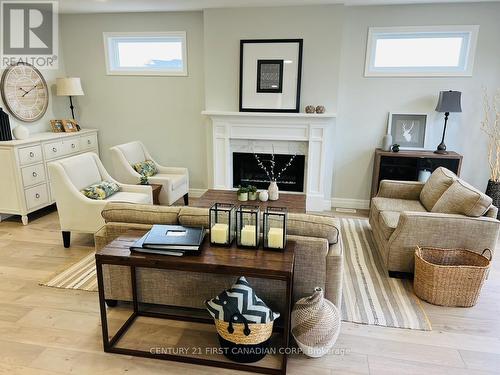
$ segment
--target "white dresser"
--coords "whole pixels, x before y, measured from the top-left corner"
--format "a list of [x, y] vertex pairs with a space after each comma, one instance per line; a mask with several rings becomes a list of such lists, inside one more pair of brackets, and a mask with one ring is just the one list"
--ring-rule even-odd
[[47, 165], [51, 161], [87, 152], [94, 152], [98, 154], [98, 147], [97, 130], [83, 129], [79, 132], [73, 133], [53, 133], [49, 132], [34, 134], [29, 139], [0, 142], [0, 168], [1, 172], [0, 185], [0, 220], [2, 214], [12, 214], [21, 215], [23, 224], [27, 226], [28, 220], [27, 214], [54, 203], [55, 199], [52, 194]]

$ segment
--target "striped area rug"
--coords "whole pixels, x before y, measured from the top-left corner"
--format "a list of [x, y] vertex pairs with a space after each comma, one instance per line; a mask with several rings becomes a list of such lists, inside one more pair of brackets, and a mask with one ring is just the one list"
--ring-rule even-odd
[[40, 285], [58, 288], [83, 290], [88, 291], [97, 291], [97, 280], [95, 264], [95, 253], [93, 252], [88, 255], [62, 272], [58, 274], [47, 282], [40, 283]]
[[341, 219], [344, 248], [344, 278], [342, 308], [342, 320], [351, 322], [391, 327], [421, 330], [431, 330], [431, 325], [418, 299], [414, 294], [411, 281], [392, 278], [388, 277], [374, 243], [370, 226], [367, 219]]

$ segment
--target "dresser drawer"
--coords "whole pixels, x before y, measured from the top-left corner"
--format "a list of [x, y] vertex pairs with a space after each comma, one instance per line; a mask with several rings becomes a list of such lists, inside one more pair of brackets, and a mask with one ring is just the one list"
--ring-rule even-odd
[[46, 184], [41, 185], [26, 189], [25, 192], [26, 201], [27, 209], [29, 210], [48, 203], [49, 201], [47, 188]]
[[83, 152], [83, 150], [88, 150], [97, 148], [97, 134], [90, 134], [92, 135], [82, 136], [80, 139], [80, 148]]
[[21, 166], [22, 165], [39, 162], [42, 161], [42, 149], [40, 145], [35, 145], [37, 146], [32, 146], [18, 149], [18, 153]]
[[44, 153], [47, 160], [49, 160], [57, 158], [65, 155], [66, 154], [66, 150], [62, 141], [57, 141], [59, 142], [55, 142], [44, 144]]
[[43, 164], [38, 164], [31, 166], [22, 168], [21, 171], [23, 183], [24, 186], [27, 187], [40, 183], [44, 182], [46, 177], [45, 174], [45, 169]]
[[74, 138], [69, 140], [64, 140], [63, 143], [64, 154], [70, 154], [75, 153], [80, 151], [80, 145], [79, 138], [75, 138], [77, 137]]

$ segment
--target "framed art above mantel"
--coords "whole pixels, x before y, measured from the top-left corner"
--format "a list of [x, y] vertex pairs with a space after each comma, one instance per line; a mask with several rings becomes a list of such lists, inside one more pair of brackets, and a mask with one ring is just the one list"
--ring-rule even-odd
[[302, 66], [302, 53], [303, 39], [253, 39], [253, 40], [240, 40], [240, 71], [239, 94], [239, 112], [285, 112], [298, 113], [300, 106], [301, 74]]

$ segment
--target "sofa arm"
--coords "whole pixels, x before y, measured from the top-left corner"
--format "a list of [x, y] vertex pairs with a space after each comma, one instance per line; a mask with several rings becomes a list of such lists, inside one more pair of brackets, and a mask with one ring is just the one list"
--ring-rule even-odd
[[423, 187], [425, 184], [421, 182], [415, 181], [406, 181], [386, 180], [382, 180], [380, 183], [378, 192], [377, 197], [391, 198], [395, 199], [418, 200]]
[[339, 234], [338, 242], [330, 246], [326, 259], [326, 272], [325, 293], [325, 297], [333, 303], [341, 311], [342, 301], [343, 275], [344, 273], [344, 259], [343, 244], [341, 235]]
[[109, 223], [102, 227], [99, 231], [94, 234], [95, 250], [98, 251], [100, 250], [117, 238], [121, 235], [125, 233], [130, 230], [142, 230], [145, 232], [152, 228], [152, 224], [135, 224], [123, 223], [117, 222], [119, 223]]

